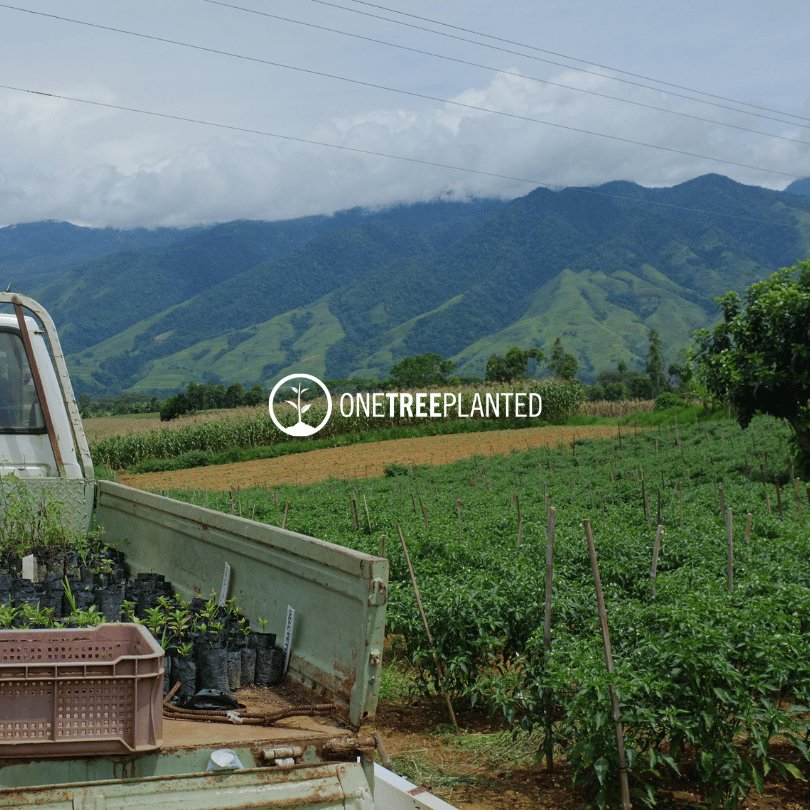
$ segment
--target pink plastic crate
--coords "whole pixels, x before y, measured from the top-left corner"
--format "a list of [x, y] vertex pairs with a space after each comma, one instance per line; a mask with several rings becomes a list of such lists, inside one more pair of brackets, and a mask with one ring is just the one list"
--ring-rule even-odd
[[0, 630], [0, 757], [24, 757], [103, 755], [153, 751], [162, 745], [163, 649], [142, 625], [120, 623], [80, 629]]

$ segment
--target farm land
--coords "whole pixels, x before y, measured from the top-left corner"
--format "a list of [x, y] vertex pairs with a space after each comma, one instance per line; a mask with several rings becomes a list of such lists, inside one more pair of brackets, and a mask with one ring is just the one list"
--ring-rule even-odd
[[[197, 470], [177, 471], [171, 481], [149, 480], [150, 487], [199, 504], [240, 514], [389, 558], [391, 566], [387, 646], [378, 722], [398, 770], [463, 808], [579, 807], [586, 803], [607, 806], [618, 802], [619, 769], [610, 690], [618, 699], [633, 806], [805, 807], [807, 795], [807, 710], [810, 681], [810, 491], [791, 462], [788, 432], [777, 420], [760, 417], [744, 432], [729, 418], [688, 408], [614, 420], [607, 438], [588, 440], [582, 425], [560, 445], [494, 449], [495, 433], [479, 433], [468, 457], [444, 465], [440, 446], [455, 437], [431, 436], [433, 459], [385, 462], [381, 477], [327, 480], [305, 484], [279, 484], [271, 475], [259, 486], [194, 489]], [[582, 519], [592, 528], [609, 626], [615, 672], [606, 672], [594, 580]], [[550, 650], [543, 641], [550, 511], [555, 517]], [[426, 640], [399, 536], [400, 529], [410, 554], [434, 645]], [[441, 693], [434, 650], [462, 732], [454, 732]], [[318, 451], [296, 457], [317, 465]], [[350, 450], [374, 452], [375, 445], [358, 445]]]

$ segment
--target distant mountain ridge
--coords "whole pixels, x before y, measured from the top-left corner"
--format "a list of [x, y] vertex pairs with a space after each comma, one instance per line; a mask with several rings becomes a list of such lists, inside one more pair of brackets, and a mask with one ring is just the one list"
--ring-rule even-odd
[[[431, 351], [453, 358], [462, 374], [482, 374], [487, 356], [515, 345], [549, 347], [558, 335], [578, 359], [585, 379], [623, 359], [633, 365], [643, 361], [649, 327], [660, 331], [669, 356], [690, 342], [691, 331], [718, 319], [713, 299], [810, 254], [810, 197], [742, 185], [719, 175], [706, 175], [671, 188], [649, 188], [618, 181], [595, 188], [539, 189], [513, 201], [435, 202], [278, 222], [240, 222], [154, 235], [154, 242], [91, 256], [68, 267], [49, 266], [43, 251], [35, 293], [58, 320], [76, 388], [102, 394], [125, 389], [166, 392], [198, 379], [271, 383], [284, 373], [303, 371], [324, 377], [381, 376], [402, 356]], [[0, 228], [0, 269], [10, 260]], [[31, 261], [36, 245], [16, 248]]]

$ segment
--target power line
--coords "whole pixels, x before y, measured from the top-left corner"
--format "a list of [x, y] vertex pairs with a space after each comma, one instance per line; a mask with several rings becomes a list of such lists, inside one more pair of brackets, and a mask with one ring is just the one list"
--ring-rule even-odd
[[590, 65], [618, 73], [658, 84], [736, 104], [740, 104], [760, 110], [799, 119], [810, 122], [810, 118], [770, 108], [688, 87], [670, 82], [595, 62], [508, 39], [417, 15], [363, 0], [349, 0], [357, 4], [382, 10], [467, 33], [470, 33], [490, 39]]
[[[152, 117], [276, 139], [332, 149], [368, 156], [379, 157], [414, 164], [505, 180], [560, 191], [560, 186], [536, 179], [504, 174], [407, 156], [354, 147], [263, 130], [140, 108], [10, 85], [0, 84], [0, 89], [37, 96]], [[775, 227], [785, 227], [780, 223], [723, 212], [629, 197], [586, 187], [581, 187], [575, 190], [588, 194], [638, 205], [650, 206], [720, 217]]]
[[[576, 71], [641, 88], [658, 92], [665, 92], [672, 96], [754, 117], [800, 127], [810, 128], [806, 125], [760, 113], [754, 112], [676, 92], [672, 90], [665, 90], [639, 82], [614, 76], [521, 52], [422, 26], [356, 9], [349, 8], [328, 0], [310, 0], [310, 2], [342, 10], [351, 13], [385, 21], [406, 27], [431, 33], [440, 36], [544, 63]], [[792, 118], [802, 118], [789, 113], [783, 113]], [[522, 46], [530, 49], [534, 46]], [[478, 34], [485, 37], [490, 35]]]
[[21, 12], [82, 26], [223, 56], [234, 59], [256, 63], [310, 75], [415, 98], [441, 103], [460, 108], [540, 125], [626, 144], [648, 148], [688, 157], [795, 179], [800, 175], [762, 167], [724, 158], [714, 157], [677, 148], [656, 144], [523, 115], [439, 97], [330, 73], [246, 55], [158, 36], [18, 7], [0, 2], [0, 8]]
[[426, 50], [408, 46], [319, 24], [241, 6], [219, 0], [201, 0], [203, 2], [229, 9], [339, 35], [438, 59], [473, 67], [504, 75], [631, 105], [709, 124], [794, 143], [810, 146], [810, 141], [780, 135], [697, 115], [587, 89], [548, 80]]

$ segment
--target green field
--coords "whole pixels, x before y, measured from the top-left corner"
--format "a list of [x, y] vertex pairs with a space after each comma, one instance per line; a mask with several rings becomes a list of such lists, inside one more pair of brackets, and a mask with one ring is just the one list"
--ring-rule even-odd
[[[289, 502], [287, 528], [377, 554], [383, 537], [391, 568], [388, 628], [397, 657], [417, 688], [435, 695], [437, 686], [431, 650], [424, 637], [396, 531], [399, 525], [407, 540], [448, 688], [459, 711], [484, 708], [515, 731], [545, 732], [545, 690], [552, 695], [554, 754], [564, 756], [571, 776], [602, 806], [616, 800], [618, 766], [608, 686], [614, 684], [620, 703], [633, 801], [655, 803], [661, 778], [679, 772], [696, 785], [710, 803], [732, 807], [750, 790], [764, 790], [765, 780], [800, 778], [807, 761], [807, 728], [800, 715], [810, 696], [810, 504], [805, 484], [792, 477], [786, 430], [775, 420], [760, 418], [744, 433], [733, 421], [715, 416], [687, 423], [696, 411], [680, 411], [681, 423], [664, 424], [657, 413], [643, 429], [625, 427], [620, 439], [469, 460], [444, 467], [410, 469], [394, 465], [382, 479], [241, 491], [234, 506], [241, 514], [278, 525]], [[613, 676], [606, 675], [591, 568], [581, 519], [590, 518], [600, 564], [616, 668]], [[543, 638], [546, 525], [545, 495], [557, 512], [551, 654], [544, 655]], [[720, 497], [733, 512], [733, 588], [729, 591], [726, 517], [720, 514]], [[230, 510], [229, 493], [173, 493], [218, 509]], [[659, 509], [664, 531], [654, 592], [649, 574]], [[361, 503], [359, 528], [352, 524], [350, 497]], [[369, 502], [370, 532], [362, 508], [362, 495]], [[753, 515], [749, 542], [744, 538], [747, 513]], [[523, 523], [518, 549], [518, 500]]]

